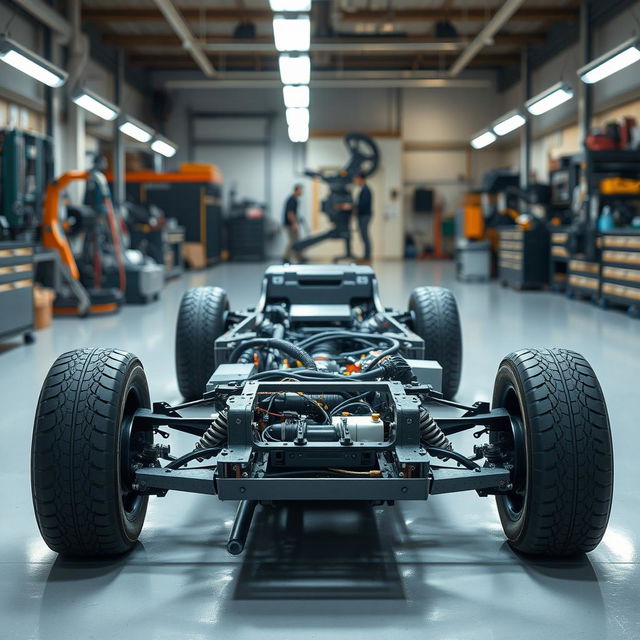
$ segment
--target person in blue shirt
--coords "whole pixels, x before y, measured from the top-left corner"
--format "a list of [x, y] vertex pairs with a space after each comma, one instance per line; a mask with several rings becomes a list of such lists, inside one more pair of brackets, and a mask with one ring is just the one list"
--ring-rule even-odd
[[372, 193], [366, 181], [365, 175], [361, 173], [355, 177], [354, 182], [360, 189], [355, 209], [357, 216], [359, 232], [364, 246], [364, 262], [371, 262], [371, 243], [369, 235], [369, 227], [373, 212], [373, 198]]
[[305, 262], [305, 259], [299, 251], [294, 250], [293, 245], [300, 240], [300, 220], [298, 215], [299, 199], [302, 194], [302, 185], [296, 184], [291, 194], [286, 201], [283, 214], [283, 226], [287, 233], [288, 237], [288, 244], [283, 257], [283, 262], [290, 262], [293, 257], [298, 262]]

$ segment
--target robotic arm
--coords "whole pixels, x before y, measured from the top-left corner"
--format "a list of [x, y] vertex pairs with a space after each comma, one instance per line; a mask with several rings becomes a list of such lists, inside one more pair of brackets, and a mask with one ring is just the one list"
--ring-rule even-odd
[[351, 133], [344, 136], [344, 142], [351, 155], [350, 160], [344, 168], [337, 172], [320, 172], [309, 170], [305, 171], [305, 175], [315, 178], [320, 178], [329, 187], [330, 193], [322, 202], [322, 211], [329, 216], [333, 226], [328, 232], [307, 238], [293, 245], [295, 250], [301, 251], [329, 239], [341, 238], [348, 239], [349, 235], [349, 216], [345, 214], [345, 208], [351, 208], [353, 201], [348, 188], [356, 175], [362, 174], [366, 177], [373, 175], [379, 166], [379, 151], [375, 141], [365, 134], [357, 133]]

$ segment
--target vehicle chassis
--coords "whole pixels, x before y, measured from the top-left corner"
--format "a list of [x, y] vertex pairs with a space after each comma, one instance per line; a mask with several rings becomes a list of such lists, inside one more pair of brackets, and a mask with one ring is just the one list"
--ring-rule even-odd
[[[480, 427], [477, 437], [488, 432], [517, 433], [517, 424], [505, 409], [489, 409], [489, 403], [480, 402], [467, 406], [445, 400], [430, 385], [404, 385], [396, 381], [294, 381], [250, 381], [242, 385], [220, 385], [205, 394], [204, 400], [219, 408], [228, 406], [228, 442], [224, 449], [202, 453], [211, 455], [210, 467], [193, 469], [153, 466], [136, 469], [132, 486], [141, 493], [164, 496], [168, 490], [217, 495], [220, 500], [240, 500], [239, 506], [227, 546], [229, 553], [239, 554], [243, 549], [256, 505], [282, 501], [342, 500], [392, 504], [396, 500], [426, 500], [429, 495], [474, 490], [483, 496], [510, 491], [513, 487], [513, 466], [501, 454], [490, 456], [488, 452], [496, 453], [495, 445], [476, 446], [474, 458], [467, 458], [454, 451], [428, 451], [420, 443], [420, 405], [426, 407], [444, 434], [448, 435]], [[254, 435], [253, 417], [259, 395], [291, 391], [318, 394], [346, 391], [360, 393], [375, 391], [385, 393], [394, 416], [393, 435], [385, 442], [359, 442], [352, 439], [346, 424], [340, 429], [339, 439], [333, 442], [308, 440], [306, 420], [299, 419], [295, 441], [271, 442], [257, 440]], [[171, 407], [165, 403], [154, 403], [153, 410], [139, 409], [132, 418], [131, 429], [161, 433], [164, 427], [201, 437], [212, 424], [213, 417], [183, 417], [178, 411], [199, 402]], [[279, 468], [371, 467], [377, 461], [379, 477], [270, 477], [269, 471], [275, 463]], [[448, 417], [442, 407], [452, 407], [465, 412], [456, 417]], [[450, 459], [447, 468], [433, 454]], [[474, 461], [484, 459], [484, 467]]]

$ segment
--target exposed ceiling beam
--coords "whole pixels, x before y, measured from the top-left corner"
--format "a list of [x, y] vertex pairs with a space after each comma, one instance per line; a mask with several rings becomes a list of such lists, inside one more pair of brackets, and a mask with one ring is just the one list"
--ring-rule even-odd
[[[485, 22], [492, 14], [481, 7], [470, 8], [453, 8], [449, 9], [435, 8], [380, 10], [366, 10], [351, 12], [341, 12], [340, 19], [347, 22], [378, 22], [424, 20], [430, 21], [444, 19], [467, 22], [472, 21]], [[578, 19], [579, 11], [574, 7], [564, 7], [546, 6], [544, 7], [530, 7], [520, 9], [514, 17], [514, 21], [533, 21]]]
[[[243, 20], [258, 22], [264, 22], [273, 20], [273, 14], [269, 9], [261, 10], [213, 9], [206, 9], [202, 7], [180, 8], [181, 14], [186, 21], [200, 21], [204, 19], [209, 22], [237, 22]], [[83, 20], [97, 22], [160, 22], [164, 19], [161, 13], [153, 8], [132, 7], [128, 8], [119, 7], [107, 9], [83, 8]]]
[[[450, 40], [445, 41], [428, 36], [420, 37], [412, 37], [375, 39], [363, 38], [334, 38], [312, 39], [310, 50], [320, 52], [337, 52], [354, 51], [384, 53], [391, 51], [405, 51], [409, 52], [426, 51], [456, 51], [470, 43], [469, 39]], [[199, 40], [199, 44], [205, 51], [230, 53], [247, 51], [264, 53], [276, 52], [273, 38], [269, 37], [241, 40], [230, 37], [208, 37], [204, 40]], [[129, 47], [180, 46], [180, 40], [176, 35], [154, 34], [121, 34], [107, 33], [102, 37], [105, 44]], [[546, 41], [546, 35], [541, 33], [496, 36], [493, 40], [495, 45], [513, 45], [540, 44]]]
[[[412, 66], [412, 58], [400, 59], [396, 57], [392, 58], [363, 57], [345, 57], [340, 58], [341, 67], [347, 70], [356, 69], [387, 68], [401, 70]], [[131, 63], [148, 68], [193, 68], [193, 62], [190, 57], [182, 54], [172, 55], [147, 55], [133, 54], [129, 56]], [[270, 57], [264, 58], [257, 55], [248, 54], [244, 56], [235, 56], [231, 59], [226, 59], [225, 70], [242, 70], [248, 68], [254, 68], [257, 62], [264, 71], [276, 70], [275, 58]], [[484, 55], [476, 57], [468, 66], [474, 68], [494, 68], [512, 65], [518, 62], [520, 56], [506, 55]], [[443, 61], [442, 56], [429, 58], [423, 57], [421, 65], [427, 68], [437, 69], [447, 64], [450, 58]], [[314, 78], [317, 69], [335, 68], [334, 64], [314, 65]]]
[[465, 69], [479, 52], [489, 43], [498, 32], [512, 17], [526, 0], [506, 0], [501, 7], [487, 23], [480, 32], [461, 54], [451, 67], [450, 72], [450, 77], [456, 77]]
[[[391, 12], [375, 10], [350, 12], [341, 12], [338, 17], [344, 22], [387, 22], [391, 20], [395, 22], [420, 20], [425, 21], [432, 21], [446, 18], [453, 21], [476, 22], [486, 22], [489, 14], [482, 8], [454, 8], [445, 10], [436, 8], [426, 8], [424, 9], [399, 9]], [[187, 21], [215, 23], [216, 22], [237, 22], [243, 20], [258, 22], [270, 22], [273, 18], [273, 13], [267, 9], [213, 9], [194, 6], [180, 9], [182, 16]], [[161, 13], [153, 8], [130, 7], [106, 8], [92, 8], [84, 7], [83, 12], [83, 19], [87, 21], [100, 22], [161, 22], [163, 18]], [[521, 8], [512, 20], [522, 22], [556, 20], [577, 20], [579, 13], [575, 7], [546, 6]]]
[[215, 70], [209, 59], [203, 50], [180, 13], [173, 4], [171, 0], [155, 0], [156, 5], [162, 13], [181, 41], [183, 46], [189, 53], [206, 77], [213, 77], [215, 74]]
[[[436, 73], [401, 71], [390, 72], [386, 71], [315, 71], [313, 88], [329, 88], [346, 86], [360, 88], [386, 88], [409, 87], [444, 88], [461, 88], [472, 89], [489, 88], [494, 85], [490, 79], [447, 79]], [[169, 80], [164, 83], [165, 89], [172, 90], [252, 89], [262, 89], [279, 88], [281, 85], [278, 72], [246, 72], [232, 73], [220, 72], [214, 80], [182, 79]]]

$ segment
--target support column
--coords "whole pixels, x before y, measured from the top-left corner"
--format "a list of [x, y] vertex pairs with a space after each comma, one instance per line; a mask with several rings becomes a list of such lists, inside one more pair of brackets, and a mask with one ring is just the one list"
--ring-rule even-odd
[[[531, 119], [527, 118], [526, 123], [520, 128], [520, 188], [524, 191], [528, 190], [530, 181], [531, 161]], [[524, 46], [522, 50], [521, 55], [521, 71], [522, 103], [524, 104], [531, 96], [531, 77], [529, 55], [528, 47]], [[525, 201], [521, 201], [521, 213], [529, 213], [529, 204]]]
[[[583, 148], [591, 127], [593, 92], [592, 86], [586, 83], [579, 81], [579, 101], [578, 105], [579, 113], [579, 119], [580, 141]], [[593, 36], [591, 24], [590, 5], [589, 0], [582, 0], [580, 15], [580, 44], [581, 66], [588, 63], [592, 60], [593, 50]]]
[[[69, 65], [70, 76], [66, 89], [65, 104], [67, 115], [67, 130], [65, 134], [65, 143], [66, 151], [63, 156], [63, 171], [87, 169], [86, 164], [86, 150], [85, 111], [71, 101], [72, 93], [76, 88], [77, 83], [82, 80], [84, 59], [81, 25], [81, 9], [80, 0], [72, 0], [69, 4], [69, 19], [72, 26], [72, 36], [70, 46], [71, 59]], [[84, 185], [77, 181], [68, 187], [73, 201], [81, 202], [84, 194]]]
[[[49, 137], [53, 139], [54, 131], [54, 112], [53, 89], [45, 84], [44, 94], [45, 102], [45, 134]], [[46, 59], [53, 60], [52, 32], [50, 28], [44, 26], [44, 54]]]
[[[113, 196], [116, 207], [122, 206], [126, 199], [125, 176], [125, 159], [123, 135], [119, 128], [120, 118], [114, 119], [113, 140]], [[124, 52], [118, 49], [114, 74], [114, 88], [115, 104], [123, 112], [124, 94]]]

